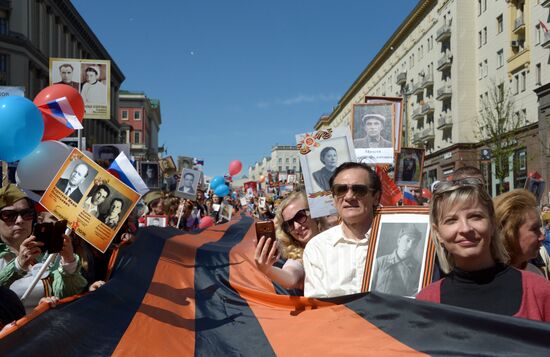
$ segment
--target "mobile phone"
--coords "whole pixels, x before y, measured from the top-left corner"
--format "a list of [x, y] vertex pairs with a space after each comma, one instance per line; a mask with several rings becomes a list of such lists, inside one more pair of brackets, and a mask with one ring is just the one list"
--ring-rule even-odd
[[36, 241], [44, 243], [44, 244], [41, 248], [42, 252], [54, 253], [58, 253], [62, 250], [63, 246], [63, 235], [66, 229], [67, 225], [67, 220], [62, 220], [60, 221], [43, 223], [39, 223], [35, 225], [33, 230], [33, 234], [36, 238]]
[[261, 221], [255, 223], [256, 235], [258, 242], [262, 236], [265, 236], [267, 240], [267, 238], [271, 238], [274, 243], [276, 239], [275, 234], [275, 229], [274, 225], [272, 221]]

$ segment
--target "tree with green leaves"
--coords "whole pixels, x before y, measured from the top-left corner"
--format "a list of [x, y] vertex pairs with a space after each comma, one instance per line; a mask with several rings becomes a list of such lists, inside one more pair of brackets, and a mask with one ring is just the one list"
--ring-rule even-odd
[[517, 147], [517, 142], [515, 138], [519, 129], [525, 124], [525, 118], [514, 112], [514, 102], [509, 88], [504, 86], [504, 83], [498, 84], [494, 81], [491, 81], [486, 94], [482, 96], [479, 113], [477, 120], [477, 130], [476, 135], [479, 141], [484, 143], [489, 146], [492, 152], [492, 159], [495, 163], [495, 177], [501, 182], [498, 194], [502, 193], [504, 189], [504, 180], [509, 174], [509, 162], [510, 158], [514, 153]]

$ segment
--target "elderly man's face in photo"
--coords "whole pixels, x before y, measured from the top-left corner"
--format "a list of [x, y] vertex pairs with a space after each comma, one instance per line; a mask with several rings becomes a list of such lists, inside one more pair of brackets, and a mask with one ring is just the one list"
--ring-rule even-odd
[[184, 174], [184, 179], [183, 183], [184, 187], [192, 188], [192, 182], [193, 184], [194, 176], [191, 174], [186, 174], [185, 176]]
[[86, 70], [86, 79], [88, 83], [94, 84], [98, 80], [98, 76], [96, 72], [92, 70], [88, 70], [87, 72]]
[[92, 203], [97, 206], [98, 205], [104, 202], [107, 196], [108, 196], [107, 192], [104, 189], [100, 188], [102, 189], [98, 189], [94, 194], [92, 198]]
[[397, 246], [397, 253], [400, 258], [403, 259], [407, 258], [411, 256], [418, 241], [416, 238], [408, 234], [404, 234], [398, 239]]
[[383, 126], [381, 121], [377, 119], [371, 118], [370, 118], [366, 120], [365, 124], [365, 128], [366, 132], [369, 137], [378, 138], [383, 130]]
[[72, 68], [68, 66], [63, 66], [65, 67], [60, 67], [60, 73], [62, 81], [62, 82], [66, 83], [70, 83], [72, 80], [73, 69]]
[[73, 170], [69, 178], [69, 182], [71, 186], [76, 186], [82, 183], [88, 172], [88, 169], [87, 165], [83, 164], [78, 164]]

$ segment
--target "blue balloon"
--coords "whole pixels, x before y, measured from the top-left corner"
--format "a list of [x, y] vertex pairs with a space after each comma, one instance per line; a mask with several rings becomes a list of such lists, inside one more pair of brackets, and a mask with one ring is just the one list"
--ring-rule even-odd
[[224, 184], [225, 184], [225, 180], [223, 176], [216, 176], [211, 180], [210, 185], [210, 186], [214, 191], [219, 185]]
[[32, 152], [40, 143], [44, 133], [44, 123], [41, 112], [32, 101], [23, 97], [15, 96], [8, 96], [0, 99], [0, 160], [11, 162], [19, 160]]
[[214, 194], [220, 197], [223, 197], [230, 193], [228, 192], [230, 191], [228, 186], [224, 184], [220, 184], [222, 185], [217, 186], [215, 190], [214, 189]]

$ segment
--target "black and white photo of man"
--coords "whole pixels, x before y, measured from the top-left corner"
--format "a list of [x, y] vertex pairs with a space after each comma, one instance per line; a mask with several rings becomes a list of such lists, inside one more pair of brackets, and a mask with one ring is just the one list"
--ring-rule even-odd
[[82, 199], [83, 195], [83, 191], [80, 186], [88, 176], [90, 169], [88, 165], [82, 162], [80, 162], [72, 168], [72, 170], [68, 177], [69, 178], [60, 178], [56, 184], [56, 187], [64, 193], [68, 197], [72, 200], [77, 203]]
[[193, 183], [195, 178], [194, 174], [190, 172], [186, 172], [183, 176], [182, 179], [182, 183], [178, 190], [179, 191], [183, 192], [184, 193], [193, 194], [197, 193], [193, 187]]
[[391, 148], [392, 144], [391, 140], [388, 140], [383, 137], [382, 134], [386, 124], [386, 118], [380, 114], [368, 113], [362, 116], [361, 121], [364, 136], [360, 138], [354, 140], [354, 144], [356, 148]]
[[[375, 263], [372, 274], [371, 292], [372, 291], [402, 296], [413, 296], [418, 292], [421, 267], [421, 260], [417, 256], [419, 251], [417, 247], [423, 240], [423, 233], [416, 226], [419, 224], [409, 223], [406, 224], [399, 224], [400, 228], [397, 238], [396, 246], [391, 253], [377, 257]], [[388, 235], [384, 235], [381, 231], [380, 238], [381, 243], [387, 243], [393, 239]], [[420, 226], [427, 226], [423, 222]]]

